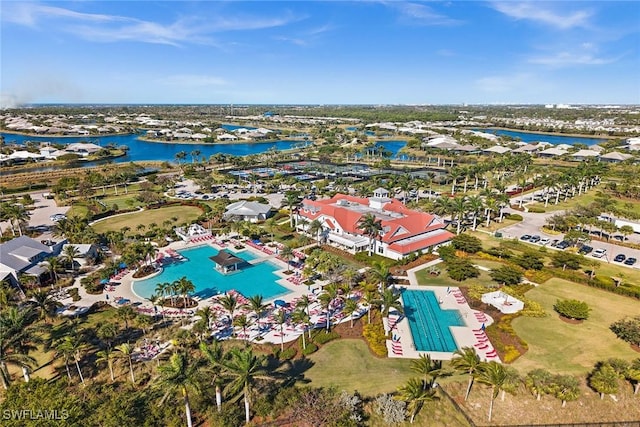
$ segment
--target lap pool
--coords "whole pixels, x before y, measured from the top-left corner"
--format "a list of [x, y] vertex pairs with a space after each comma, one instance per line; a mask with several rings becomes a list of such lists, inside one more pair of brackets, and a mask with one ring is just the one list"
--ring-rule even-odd
[[[196, 289], [193, 294], [205, 298], [234, 289], [247, 297], [262, 295], [266, 300], [289, 293], [291, 291], [275, 282], [281, 278], [274, 273], [280, 269], [268, 260], [255, 265], [244, 264], [239, 271], [228, 274], [222, 274], [215, 269], [215, 264], [208, 258], [218, 254], [218, 250], [208, 245], [198, 247], [178, 251], [186, 260], [164, 266], [163, 272], [149, 279], [134, 281], [133, 286], [134, 292], [141, 297], [148, 298], [155, 293], [155, 289], [158, 284], [166, 282], [171, 283], [185, 276], [193, 283]], [[250, 261], [258, 258], [248, 251], [238, 252], [230, 252], [246, 261]]]
[[414, 290], [404, 289], [401, 293], [405, 314], [408, 320], [416, 351], [453, 352], [458, 349], [450, 330], [450, 326], [466, 326], [458, 310], [442, 310], [433, 291], [425, 290]]

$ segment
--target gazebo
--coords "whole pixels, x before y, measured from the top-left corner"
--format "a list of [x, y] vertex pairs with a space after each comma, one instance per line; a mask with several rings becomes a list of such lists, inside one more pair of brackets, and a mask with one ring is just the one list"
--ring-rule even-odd
[[209, 257], [216, 265], [215, 269], [222, 273], [226, 274], [233, 271], [237, 271], [239, 265], [244, 263], [246, 261], [241, 258], [225, 250], [221, 250], [217, 255]]

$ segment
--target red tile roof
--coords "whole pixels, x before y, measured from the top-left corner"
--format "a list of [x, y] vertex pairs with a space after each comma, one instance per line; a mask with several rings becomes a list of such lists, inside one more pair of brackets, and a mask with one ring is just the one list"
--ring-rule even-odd
[[393, 243], [388, 246], [388, 249], [402, 254], [408, 254], [415, 251], [425, 248], [443, 243], [451, 239], [454, 235], [453, 233], [446, 231], [433, 236], [424, 239], [411, 242], [407, 244], [397, 243]]
[[[400, 214], [397, 218], [389, 218], [389, 214], [379, 216], [384, 232], [382, 236], [382, 241], [389, 244], [432, 231], [445, 228], [445, 224], [432, 214], [411, 210], [396, 199], [390, 199], [383, 207], [384, 211]], [[340, 194], [336, 194], [332, 198], [314, 201], [306, 199], [303, 202], [303, 209], [299, 210], [299, 214], [311, 220], [317, 219], [321, 215], [332, 218], [344, 231], [356, 235], [363, 235], [363, 231], [358, 228], [359, 219], [365, 214], [338, 204], [338, 200], [346, 200], [353, 203], [369, 206], [369, 199]], [[424, 245], [426, 241], [417, 241]], [[329, 227], [333, 229], [332, 224], [328, 223]], [[308, 209], [313, 209], [315, 213]], [[450, 236], [443, 240], [448, 240]]]

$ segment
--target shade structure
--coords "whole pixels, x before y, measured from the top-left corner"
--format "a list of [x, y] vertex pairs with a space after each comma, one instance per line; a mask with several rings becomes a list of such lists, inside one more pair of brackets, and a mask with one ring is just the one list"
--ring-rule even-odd
[[287, 305], [286, 301], [278, 299], [274, 301], [274, 305], [277, 307], [283, 307]]

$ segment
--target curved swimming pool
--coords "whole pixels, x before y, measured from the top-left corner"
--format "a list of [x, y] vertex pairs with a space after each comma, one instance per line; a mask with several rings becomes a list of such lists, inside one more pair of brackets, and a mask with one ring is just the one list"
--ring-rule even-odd
[[[198, 247], [177, 251], [184, 257], [186, 261], [175, 262], [164, 266], [162, 273], [149, 279], [135, 281], [132, 286], [135, 293], [141, 297], [148, 298], [155, 293], [155, 289], [158, 284], [166, 282], [170, 283], [186, 276], [194, 285], [196, 289], [193, 295], [205, 298], [234, 289], [247, 297], [262, 295], [266, 300], [289, 293], [291, 291], [275, 282], [281, 278], [274, 273], [281, 268], [268, 261], [254, 265], [245, 263], [239, 271], [228, 274], [223, 274], [216, 270], [214, 262], [208, 258], [218, 254], [218, 250], [208, 245]], [[251, 261], [259, 258], [248, 251], [235, 252], [229, 251], [246, 261]]]

